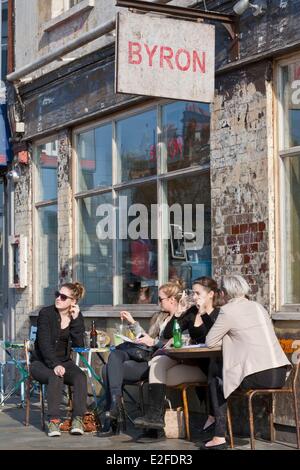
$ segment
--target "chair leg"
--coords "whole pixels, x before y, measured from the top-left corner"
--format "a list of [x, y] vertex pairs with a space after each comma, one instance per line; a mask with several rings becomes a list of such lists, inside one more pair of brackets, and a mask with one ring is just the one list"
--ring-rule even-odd
[[270, 426], [270, 438], [271, 442], [274, 442], [275, 440], [275, 435], [274, 418], [274, 395], [275, 394], [271, 393], [270, 414], [269, 412]]
[[144, 406], [143, 393], [143, 385], [145, 384], [141, 383], [138, 388], [139, 388], [139, 400], [142, 416], [146, 415], [145, 414]]
[[229, 400], [227, 403], [227, 422], [229, 435], [230, 443], [230, 448], [233, 449], [234, 447], [233, 433], [232, 426], [231, 412], [229, 404]]
[[30, 407], [30, 398], [31, 380], [29, 376], [26, 383], [26, 403], [25, 420], [25, 426], [29, 426]]
[[255, 450], [255, 442], [254, 425], [253, 408], [252, 403], [252, 399], [253, 395], [251, 393], [248, 398], [248, 402], [249, 420], [250, 434], [250, 438], [251, 450]]
[[40, 417], [41, 421], [41, 427], [44, 432], [45, 429], [45, 415], [44, 398], [44, 391], [43, 387], [44, 387], [41, 383], [40, 385], [40, 401], [41, 413]]
[[298, 407], [298, 403], [297, 399], [296, 390], [294, 390], [293, 393], [294, 400], [295, 414], [296, 433], [297, 439], [297, 448], [300, 449], [300, 428]]
[[190, 441], [191, 439], [190, 435], [189, 416], [188, 404], [187, 395], [187, 388], [185, 387], [183, 387], [182, 391], [182, 395], [184, 411], [185, 424], [186, 428], [187, 439]]

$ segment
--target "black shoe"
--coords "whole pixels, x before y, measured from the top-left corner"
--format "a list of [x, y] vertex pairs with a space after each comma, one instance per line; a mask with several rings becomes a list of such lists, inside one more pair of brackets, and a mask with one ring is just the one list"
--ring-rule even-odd
[[156, 415], [152, 416], [151, 418], [146, 415], [144, 417], [140, 417], [135, 419], [133, 423], [135, 427], [142, 428], [150, 429], [161, 430], [164, 428], [164, 420], [162, 416]]
[[166, 439], [165, 438], [164, 433], [159, 432], [159, 430], [155, 429], [144, 429], [142, 433], [138, 435], [135, 439], [135, 442], [143, 444], [158, 442], [159, 442]]

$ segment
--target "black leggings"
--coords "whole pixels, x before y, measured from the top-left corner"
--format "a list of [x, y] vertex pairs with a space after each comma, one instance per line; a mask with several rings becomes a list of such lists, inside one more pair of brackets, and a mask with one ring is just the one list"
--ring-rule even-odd
[[43, 384], [47, 384], [48, 419], [60, 419], [60, 404], [62, 400], [64, 384], [73, 386], [73, 408], [72, 417], [80, 416], [82, 417], [86, 411], [87, 389], [87, 381], [86, 374], [72, 361], [70, 360], [62, 363], [62, 364], [66, 371], [64, 376], [62, 377], [57, 376], [52, 369], [48, 368], [43, 362], [35, 361], [30, 365], [30, 371], [33, 378]]
[[[209, 388], [215, 419], [215, 436], [221, 437], [225, 437], [226, 427], [226, 416], [227, 402], [223, 394], [222, 361], [212, 361], [210, 366], [209, 379]], [[240, 385], [243, 390], [270, 388], [282, 388], [285, 382], [287, 369], [285, 365], [281, 367], [269, 369], [255, 373], [245, 377]]]
[[132, 360], [126, 351], [119, 350], [115, 350], [110, 353], [107, 364], [103, 367], [102, 372], [104, 384], [106, 390], [108, 405], [109, 406], [112, 396], [122, 396], [122, 387], [124, 382], [136, 382], [140, 380], [148, 378], [149, 368], [148, 361], [139, 362]]

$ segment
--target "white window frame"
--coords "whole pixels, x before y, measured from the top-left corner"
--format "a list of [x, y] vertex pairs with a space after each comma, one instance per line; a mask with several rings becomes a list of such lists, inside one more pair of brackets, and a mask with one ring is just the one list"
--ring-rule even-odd
[[[79, 252], [79, 234], [75, 227], [78, 227], [79, 215], [78, 200], [90, 195], [96, 196], [111, 191], [113, 196], [113, 202], [116, 201], [117, 193], [124, 189], [128, 189], [137, 185], [149, 182], [156, 182], [157, 186], [157, 204], [166, 203], [167, 199], [166, 187], [166, 182], [170, 179], [180, 176], [191, 176], [206, 173], [210, 173], [210, 164], [203, 165], [170, 171], [163, 171], [161, 154], [163, 150], [160, 140], [162, 123], [162, 107], [173, 102], [169, 100], [159, 100], [117, 113], [112, 116], [78, 127], [73, 131], [72, 142], [74, 143], [72, 159], [73, 209], [74, 224], [73, 225], [73, 250], [72, 259], [75, 260]], [[128, 118], [150, 110], [156, 110], [157, 122], [157, 158], [158, 162], [156, 175], [123, 182], [118, 182], [118, 161], [116, 137], [116, 122], [121, 119]], [[88, 131], [108, 123], [112, 123], [112, 167], [113, 171], [111, 187], [94, 189], [81, 192], [77, 192], [78, 183], [77, 164], [77, 142], [78, 134]], [[165, 232], [167, 229], [167, 213], [159, 210], [157, 225], [158, 233], [158, 241], [157, 251], [158, 259], [158, 286], [168, 281], [168, 268], [163, 257], [168, 247], [168, 242]], [[112, 272], [113, 280], [113, 305], [101, 305], [89, 306], [89, 310], [98, 311], [100, 312], [119, 309], [122, 305], [118, 303], [118, 298], [121, 287], [121, 281], [116, 274], [118, 269], [117, 262], [117, 242], [113, 244], [113, 268]], [[142, 311], [149, 310], [149, 305], [130, 304], [131, 311]], [[73, 272], [77, 275], [77, 266], [73, 261]], [[153, 304], [152, 313], [155, 307]]]
[[[276, 206], [278, 208], [276, 216], [277, 220], [277, 239], [278, 243], [277, 276], [277, 282], [276, 309], [279, 313], [272, 316], [277, 319], [295, 319], [299, 317], [300, 309], [300, 304], [294, 304], [286, 303], [285, 295], [286, 275], [284, 259], [285, 253], [285, 244], [286, 240], [285, 233], [285, 196], [286, 191], [285, 182], [285, 158], [289, 157], [300, 158], [300, 146], [284, 148], [285, 119], [283, 102], [282, 89], [283, 82], [282, 79], [282, 68], [300, 60], [300, 55], [296, 54], [286, 59], [281, 60], [277, 62], [277, 82], [276, 86], [277, 94], [277, 123], [275, 123], [275, 129], [278, 122], [277, 150], [274, 155], [277, 155], [277, 177]], [[283, 312], [281, 317], [281, 312]]]

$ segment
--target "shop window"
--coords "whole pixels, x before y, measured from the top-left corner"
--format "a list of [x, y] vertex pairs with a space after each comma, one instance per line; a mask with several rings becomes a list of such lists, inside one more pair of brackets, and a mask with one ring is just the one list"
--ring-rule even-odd
[[[157, 303], [158, 285], [175, 276], [183, 277], [189, 287], [195, 277], [211, 274], [210, 180], [209, 169], [209, 106], [199, 103], [179, 102], [170, 104], [156, 105], [129, 115], [122, 115], [109, 123], [75, 133], [77, 161], [75, 179], [78, 231], [75, 244], [76, 277], [84, 282], [87, 292], [84, 302], [89, 305], [150, 304]], [[180, 217], [169, 210], [171, 205], [178, 205]], [[191, 205], [189, 214], [185, 213], [186, 205]], [[184, 169], [184, 175], [180, 175], [179, 169]], [[200, 215], [195, 211], [198, 205]]]
[[156, 146], [156, 112], [152, 110], [147, 112], [140, 114], [118, 121], [117, 126], [117, 142], [118, 154], [121, 170], [120, 180], [125, 181], [155, 175], [157, 171]]
[[210, 130], [210, 113], [208, 104], [200, 103], [188, 103], [176, 102], [163, 107], [162, 138], [164, 155], [166, 155], [165, 161], [168, 171], [181, 169], [200, 164], [202, 165], [209, 163], [210, 147], [209, 148]]
[[281, 206], [281, 257], [282, 261], [281, 280], [280, 284], [281, 290], [281, 306], [291, 306], [294, 304], [300, 304], [300, 293], [299, 289], [300, 279], [300, 60], [295, 60], [287, 61], [281, 65], [280, 69], [279, 92], [281, 106], [279, 108], [279, 140], [280, 170], [281, 183], [280, 187], [282, 191], [280, 200]]
[[35, 235], [37, 251], [35, 275], [36, 273], [36, 280], [37, 294], [36, 305], [45, 305], [53, 303], [53, 296], [58, 284], [58, 249], [57, 226], [57, 154], [58, 144], [56, 140], [36, 147], [35, 158], [35, 167], [36, 165], [34, 190], [35, 198]]
[[78, 200], [79, 210], [79, 219], [78, 230], [79, 236], [78, 240], [79, 244], [78, 249], [78, 278], [86, 286], [85, 304], [90, 305], [96, 304], [109, 305], [113, 303], [112, 276], [113, 255], [112, 248], [112, 239], [103, 239], [99, 233], [100, 227], [96, 227], [100, 220], [99, 213], [99, 208], [112, 204], [112, 196], [110, 192], [105, 194], [83, 198]]
[[[178, 208], [170, 212], [170, 226], [171, 232], [169, 242], [169, 248], [168, 252], [169, 260], [169, 278], [179, 277], [184, 279], [188, 287], [192, 287], [192, 283], [198, 276], [211, 276], [211, 227], [210, 204], [210, 184], [209, 171], [196, 176], [180, 177], [172, 179], [168, 182], [168, 207], [174, 207], [175, 204], [181, 209], [178, 215]], [[184, 216], [187, 220], [184, 228]]]

